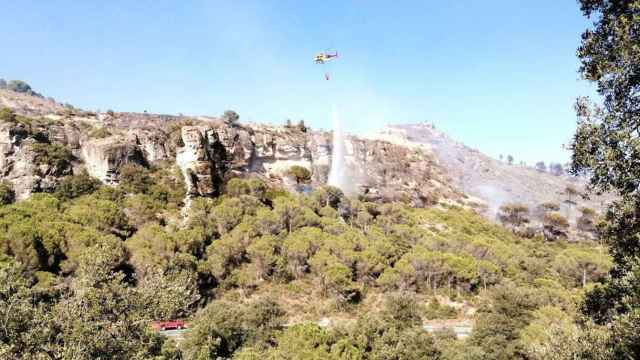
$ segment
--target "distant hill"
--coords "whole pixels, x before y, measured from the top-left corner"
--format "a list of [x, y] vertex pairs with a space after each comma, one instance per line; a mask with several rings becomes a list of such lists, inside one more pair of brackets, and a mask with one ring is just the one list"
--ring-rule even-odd
[[[560, 208], [559, 212], [565, 216], [574, 227], [580, 214], [579, 208], [586, 207], [601, 212], [605, 205], [613, 197], [591, 195], [588, 200], [579, 195], [585, 193], [586, 180], [565, 174], [555, 175], [549, 172], [542, 172], [530, 167], [506, 163], [492, 158], [453, 139], [430, 124], [391, 125], [369, 137], [387, 141], [409, 147], [418, 147], [435, 156], [456, 188], [471, 197], [471, 201], [478, 201], [483, 213], [495, 219], [501, 205], [515, 202], [527, 205], [530, 209], [534, 224], [542, 219], [535, 208], [544, 203], [557, 203]], [[567, 187], [576, 189], [579, 194], [568, 194]]]

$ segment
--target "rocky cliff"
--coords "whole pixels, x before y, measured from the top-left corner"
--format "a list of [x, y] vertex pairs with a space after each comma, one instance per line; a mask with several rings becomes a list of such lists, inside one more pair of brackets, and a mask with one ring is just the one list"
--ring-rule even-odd
[[[0, 179], [11, 182], [19, 200], [35, 192], [52, 191], [63, 176], [85, 170], [106, 184], [118, 184], [119, 169], [123, 164], [134, 163], [147, 167], [156, 164], [175, 163], [183, 173], [189, 196], [214, 196], [221, 192], [226, 181], [233, 177], [258, 176], [272, 183], [302, 191], [310, 187], [323, 185], [327, 179], [332, 157], [331, 133], [290, 127], [278, 127], [255, 124], [229, 124], [215, 118], [172, 116], [150, 114], [89, 112], [63, 106], [52, 101], [0, 89], [0, 104], [13, 110], [15, 117], [0, 121]], [[353, 192], [374, 201], [395, 200], [409, 201], [416, 206], [435, 204], [439, 201], [459, 201], [463, 196], [451, 186], [443, 170], [432, 155], [418, 148], [409, 147], [382, 140], [348, 137], [346, 141], [345, 170]], [[293, 184], [286, 172], [294, 165], [305, 167], [312, 173], [311, 181], [302, 187]]]

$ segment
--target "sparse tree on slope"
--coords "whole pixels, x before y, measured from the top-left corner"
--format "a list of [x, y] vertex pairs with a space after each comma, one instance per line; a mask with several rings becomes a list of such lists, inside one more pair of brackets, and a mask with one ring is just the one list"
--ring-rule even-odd
[[551, 163], [549, 166], [549, 171], [555, 176], [560, 176], [564, 174], [564, 169], [561, 163]]
[[526, 205], [518, 203], [509, 203], [501, 206], [498, 216], [500, 220], [503, 224], [510, 225], [516, 227], [518, 227], [528, 222], [529, 209]]
[[226, 110], [222, 116], [222, 119], [226, 124], [231, 125], [235, 125], [238, 121], [240, 117], [235, 111], [231, 110]]
[[544, 227], [543, 232], [546, 240], [550, 240], [550, 241], [567, 238], [567, 231], [569, 227], [569, 223], [566, 218], [557, 212], [549, 212], [544, 216], [543, 223]]

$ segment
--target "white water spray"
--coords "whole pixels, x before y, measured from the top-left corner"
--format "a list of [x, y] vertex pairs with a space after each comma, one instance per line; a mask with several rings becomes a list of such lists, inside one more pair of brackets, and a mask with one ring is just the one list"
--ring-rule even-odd
[[347, 191], [347, 181], [345, 161], [345, 141], [340, 119], [338, 113], [336, 106], [332, 106], [333, 128], [333, 144], [331, 166], [329, 174], [328, 184], [339, 188], [344, 191]]

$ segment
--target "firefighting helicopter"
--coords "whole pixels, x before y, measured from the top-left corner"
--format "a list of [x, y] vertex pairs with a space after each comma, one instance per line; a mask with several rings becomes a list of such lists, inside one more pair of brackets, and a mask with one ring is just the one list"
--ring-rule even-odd
[[[331, 52], [327, 51], [325, 52], [321, 52], [315, 55], [315, 56], [314, 60], [316, 64], [320, 64], [320, 65], [324, 64], [329, 61], [337, 59], [339, 55], [337, 51]], [[330, 75], [327, 71], [324, 76], [326, 80], [330, 80]]]

